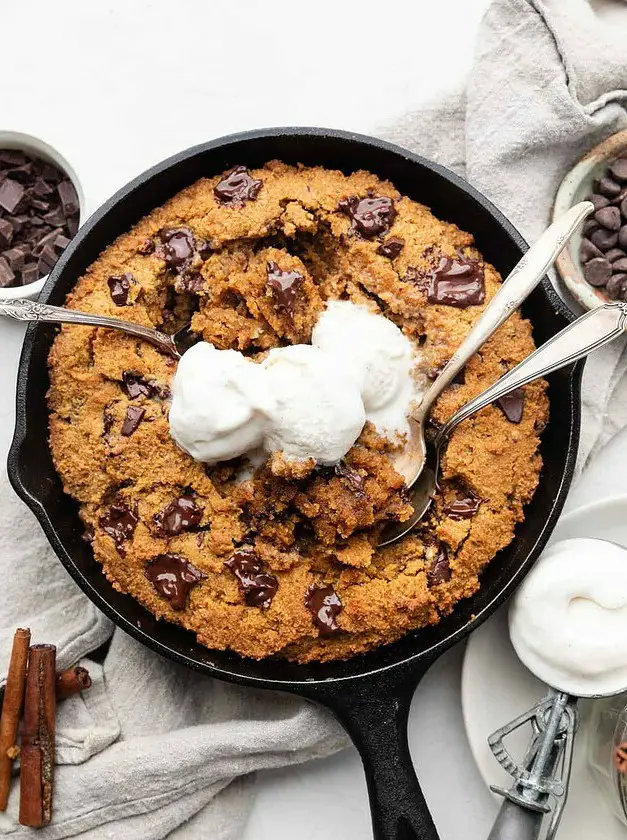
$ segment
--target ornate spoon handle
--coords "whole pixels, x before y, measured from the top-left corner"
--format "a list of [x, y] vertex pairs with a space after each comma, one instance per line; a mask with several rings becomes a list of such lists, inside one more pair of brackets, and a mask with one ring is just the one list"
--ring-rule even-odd
[[142, 325], [111, 317], [82, 312], [23, 299], [19, 299], [11, 302], [0, 302], [0, 315], [22, 321], [69, 324], [107, 328], [124, 332], [147, 341], [163, 352], [176, 358], [180, 356], [173, 337]]

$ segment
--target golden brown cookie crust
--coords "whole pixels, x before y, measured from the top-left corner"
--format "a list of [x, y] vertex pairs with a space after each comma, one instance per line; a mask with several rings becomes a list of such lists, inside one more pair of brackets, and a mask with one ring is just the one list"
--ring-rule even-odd
[[[257, 658], [277, 654], [301, 661], [339, 659], [396, 639], [409, 630], [432, 624], [479, 588], [479, 573], [499, 550], [510, 542], [540, 474], [539, 435], [547, 420], [548, 403], [543, 382], [526, 386], [521, 423], [511, 423], [497, 406], [488, 407], [456, 429], [443, 460], [443, 487], [426, 522], [401, 543], [375, 551], [377, 533], [388, 518], [408, 516], [402, 482], [388, 461], [391, 446], [369, 424], [338, 470], [290, 464], [278, 453], [242, 482], [242, 460], [207, 468], [178, 449], [168, 433], [168, 391], [176, 364], [146, 344], [123, 335], [87, 328], [63, 327], [50, 352], [50, 446], [66, 491], [80, 502], [82, 518], [93, 537], [94, 555], [115, 587], [134, 596], [157, 616], [192, 629], [204, 645]], [[400, 195], [392, 185], [363, 170], [350, 175], [319, 168], [295, 167], [274, 161], [249, 175], [262, 184], [255, 198], [230, 206], [217, 200], [214, 189], [224, 176], [200, 180], [154, 211], [105, 250], [68, 295], [67, 305], [173, 331], [191, 317], [193, 328], [220, 349], [234, 348], [258, 360], [272, 347], [310, 341], [311, 331], [327, 299], [347, 299], [370, 306], [395, 321], [422, 354], [418, 375], [426, 382], [448, 360], [484, 307], [459, 308], [426, 302], [427, 282], [440, 258], [481, 259], [470, 234], [435, 218], [427, 208]], [[529, 323], [516, 312], [468, 364], [463, 383], [452, 386], [436, 404], [432, 418], [439, 423], [527, 355], [534, 347]], [[340, 205], [348, 196], [392, 198], [396, 214], [389, 229], [371, 239], [361, 237]], [[183, 272], [166, 265], [160, 232], [181, 228], [192, 231], [196, 247]], [[324, 594], [330, 587], [341, 602], [333, 635], [323, 635], [306, 603], [311, 588]], [[268, 264], [301, 276], [291, 318], [268, 283]], [[253, 604], [231, 567], [225, 565], [239, 549], [255, 563], [258, 602], [275, 588], [268, 604]], [[164, 565], [188, 571], [180, 608], [150, 578]], [[162, 527], [170, 505], [181, 497], [190, 500], [193, 523], [176, 534]], [[109, 278], [131, 274], [126, 305], [118, 306], [111, 297]], [[486, 302], [502, 282], [493, 266], [483, 264]], [[475, 499], [473, 515], [460, 519], [451, 509], [453, 501]], [[400, 253], [390, 258], [381, 245], [401, 239]]]

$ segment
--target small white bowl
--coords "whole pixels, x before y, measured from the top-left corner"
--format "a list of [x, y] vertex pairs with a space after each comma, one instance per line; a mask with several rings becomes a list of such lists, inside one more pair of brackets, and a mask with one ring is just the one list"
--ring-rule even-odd
[[[31, 156], [40, 158], [54, 165], [67, 175], [72, 182], [77, 193], [79, 205], [79, 226], [86, 220], [87, 214], [85, 199], [82, 187], [74, 170], [63, 156], [48, 144], [36, 137], [18, 132], [0, 130], [0, 149], [20, 150]], [[34, 283], [21, 286], [6, 288], [0, 288], [0, 300], [12, 300], [22, 298], [34, 299], [38, 296], [48, 277], [44, 276]]]
[[[565, 177], [560, 186], [556, 195], [553, 213], [554, 220], [575, 204], [588, 198], [593, 192], [592, 182], [604, 174], [609, 162], [627, 152], [627, 129], [611, 136], [586, 154]], [[579, 230], [572, 238], [557, 260], [556, 265], [565, 286], [578, 303], [586, 309], [593, 309], [610, 300], [603, 289], [593, 287], [585, 280], [579, 254], [582, 236]]]

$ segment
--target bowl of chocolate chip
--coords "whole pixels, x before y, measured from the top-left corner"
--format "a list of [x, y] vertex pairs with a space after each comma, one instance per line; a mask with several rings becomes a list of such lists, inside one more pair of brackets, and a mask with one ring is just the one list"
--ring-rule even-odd
[[595, 207], [595, 213], [584, 225], [582, 231], [574, 236], [557, 261], [558, 271], [567, 289], [579, 304], [589, 310], [609, 300], [627, 301], [627, 130], [613, 135], [587, 153], [565, 177], [558, 191], [554, 207], [554, 219], [578, 201], [591, 200]]
[[67, 161], [53, 148], [36, 137], [12, 131], [0, 131], [0, 300], [37, 297], [49, 273], [77, 231], [85, 216], [85, 202], [77, 176]]

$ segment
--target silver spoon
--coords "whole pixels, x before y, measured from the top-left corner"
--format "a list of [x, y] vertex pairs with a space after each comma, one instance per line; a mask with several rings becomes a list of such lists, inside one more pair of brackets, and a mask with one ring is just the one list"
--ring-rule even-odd
[[428, 389], [417, 409], [409, 419], [410, 430], [406, 447], [394, 457], [394, 467], [404, 478], [408, 488], [412, 487], [422, 472], [427, 453], [425, 441], [425, 425], [434, 403], [478, 350], [523, 302], [538, 284], [584, 219], [594, 210], [592, 202], [584, 201], [572, 207], [551, 225], [527, 252], [506, 279], [437, 378]]
[[483, 392], [458, 410], [426, 445], [424, 468], [412, 489], [411, 500], [414, 510], [411, 518], [404, 522], [391, 524], [384, 529], [378, 546], [387, 545], [396, 541], [410, 531], [422, 518], [430, 505], [437, 486], [437, 480], [442, 450], [454, 429], [462, 422], [501, 397], [535, 380], [543, 377], [586, 356], [627, 331], [627, 303], [615, 302], [601, 305], [585, 314], [558, 333]]

